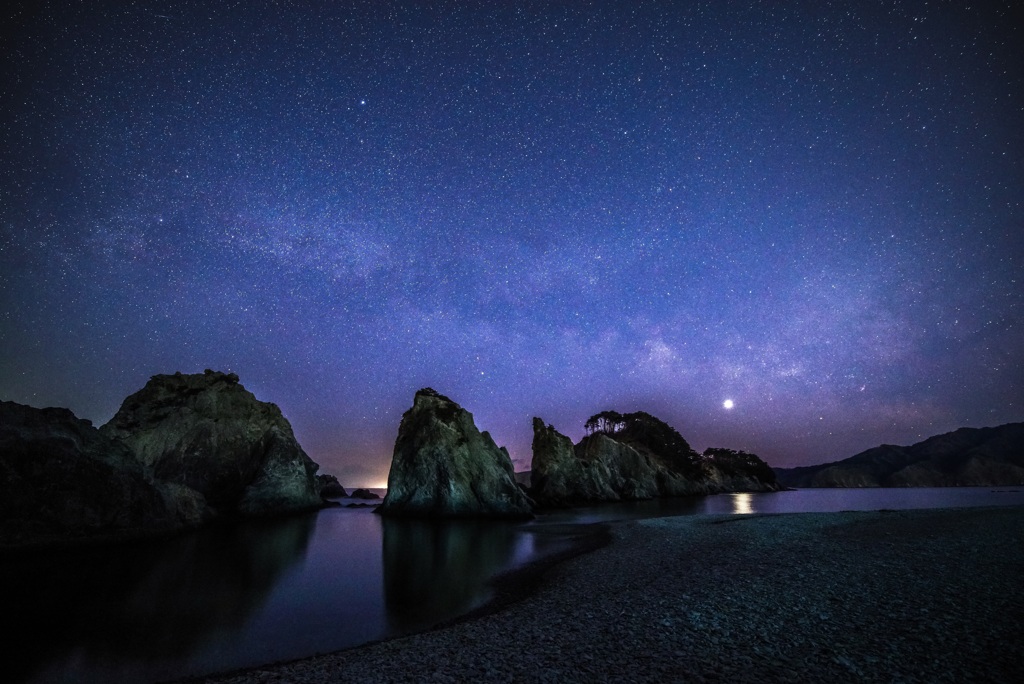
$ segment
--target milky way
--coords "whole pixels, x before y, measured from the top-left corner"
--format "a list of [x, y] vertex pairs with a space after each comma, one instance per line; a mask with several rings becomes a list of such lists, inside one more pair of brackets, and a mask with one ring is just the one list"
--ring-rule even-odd
[[4, 16], [0, 124], [0, 398], [38, 406], [63, 405], [100, 424], [154, 373], [232, 370], [261, 399], [279, 404], [311, 457], [348, 485], [376, 484], [385, 476], [399, 419], [419, 387], [430, 386], [458, 401], [527, 468], [534, 414], [578, 439], [587, 416], [604, 409], [649, 411], [675, 426], [695, 447], [724, 446], [752, 451], [779, 466], [834, 460], [886, 441], [905, 444], [962, 426], [994, 425], [1024, 419], [1024, 228], [1022, 32], [1008, 3], [950, 3], [392, 2], [36, 3]]

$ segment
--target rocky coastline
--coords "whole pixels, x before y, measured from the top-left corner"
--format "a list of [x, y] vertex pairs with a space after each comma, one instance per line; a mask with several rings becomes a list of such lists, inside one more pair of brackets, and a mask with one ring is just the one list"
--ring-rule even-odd
[[386, 496], [377, 511], [382, 515], [427, 518], [458, 518], [525, 519], [539, 511], [609, 502], [753, 491], [778, 491], [780, 487], [771, 468], [754, 454], [714, 447], [699, 455], [675, 429], [649, 413], [604, 411], [587, 420], [588, 435], [577, 444], [538, 417], [534, 417], [531, 469], [528, 482], [518, 482], [507, 449], [497, 446], [488, 432], [478, 430], [471, 413], [451, 399], [428, 387], [415, 392], [413, 406], [403, 414], [390, 468]]
[[[348, 493], [335, 477], [321, 473], [296, 440], [290, 424], [276, 405], [258, 400], [240, 384], [238, 375], [207, 370], [200, 374], [153, 375], [142, 389], [127, 397], [111, 420], [98, 428], [65, 409], [42, 409], [0, 401], [0, 548], [10, 549], [116, 540], [181, 531], [226, 518], [290, 514], [335, 504]], [[587, 422], [588, 435], [577, 445], [535, 417], [532, 469], [528, 485], [517, 481], [508, 451], [476, 426], [471, 412], [431, 388], [422, 388], [402, 417], [393, 453], [386, 495], [375, 511], [388, 517], [529, 519], [536, 511], [597, 503], [742, 491], [773, 491], [779, 489], [774, 472], [754, 454], [714, 448], [698, 455], [675, 429], [647, 413], [601, 412]], [[374, 498], [357, 489], [350, 498]]]
[[1024, 653], [1020, 635], [1024, 622], [1024, 599], [1019, 590], [1019, 572], [1024, 563], [1024, 506], [989, 508], [662, 518], [614, 524], [606, 528], [612, 543], [561, 563], [503, 579], [502, 586], [529, 590], [529, 594], [438, 629], [326, 655], [197, 680], [217, 684], [440, 681], [607, 682], [655, 681], [808, 682], [863, 681], [944, 682], [1013, 681]]
[[[838, 680], [949, 682], [1012, 680], [1023, 654], [1024, 607], [1018, 583], [1024, 559], [1024, 507], [767, 515], [691, 516], [570, 527], [576, 547], [500, 578], [491, 604], [433, 630], [335, 653], [204, 679], [209, 682], [476, 681], [665, 681], [810, 682]], [[111, 422], [98, 429], [64, 409], [40, 409], [0, 402], [0, 547], [59, 541], [77, 543], [145, 534], [166, 534], [215, 519], [296, 512], [326, 505], [322, 495], [347, 496], [337, 479], [319, 475], [276, 405], [257, 401], [232, 374], [160, 375], [127, 399]], [[375, 509], [389, 518], [489, 517], [526, 519], [539, 508], [731, 491], [771, 491], [780, 488], [773, 472], [755, 455], [719, 448], [697, 454], [675, 430], [649, 414], [602, 412], [588, 421], [588, 435], [577, 445], [537, 418], [530, 485], [517, 481], [508, 452], [474, 424], [472, 414], [432, 389], [419, 390], [398, 431], [387, 496]], [[355, 489], [349, 497], [372, 500], [374, 493]]]

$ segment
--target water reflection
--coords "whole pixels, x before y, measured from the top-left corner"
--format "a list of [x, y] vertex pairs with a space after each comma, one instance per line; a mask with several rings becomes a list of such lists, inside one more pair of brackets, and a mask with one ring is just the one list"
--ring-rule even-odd
[[466, 612], [483, 603], [489, 596], [488, 580], [509, 565], [514, 556], [518, 534], [516, 524], [490, 521], [428, 521], [385, 518], [383, 522], [383, 565], [386, 612], [392, 628], [401, 631], [421, 629]]
[[732, 502], [732, 512], [735, 514], [751, 514], [754, 512], [753, 503], [753, 495], [748, 492], [731, 494]]
[[10, 596], [4, 602], [5, 619], [10, 621], [5, 670], [14, 672], [14, 682], [26, 679], [43, 666], [58, 678], [63, 662], [83, 661], [96, 664], [129, 659], [148, 661], [186, 656], [209, 640], [214, 632], [241, 628], [264, 601], [284, 571], [304, 556], [315, 519], [314, 515], [285, 519], [218, 527], [159, 542], [72, 552], [50, 553], [3, 562], [0, 572], [0, 584]]
[[542, 517], [546, 522], [561, 523], [592, 523], [668, 516], [697, 514], [705, 512], [706, 501], [716, 497], [706, 497], [688, 496], [600, 504], [592, 506], [550, 511], [544, 513]]

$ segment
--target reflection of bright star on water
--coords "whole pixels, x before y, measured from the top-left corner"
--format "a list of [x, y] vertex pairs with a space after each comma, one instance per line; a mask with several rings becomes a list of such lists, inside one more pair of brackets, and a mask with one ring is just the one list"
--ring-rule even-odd
[[730, 399], [726, 399], [723, 403], [723, 407], [726, 409], [732, 409], [734, 406], [734, 402]]

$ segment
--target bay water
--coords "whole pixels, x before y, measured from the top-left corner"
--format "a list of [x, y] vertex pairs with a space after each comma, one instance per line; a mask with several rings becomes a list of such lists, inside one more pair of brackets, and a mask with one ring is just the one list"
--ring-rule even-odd
[[163, 540], [93, 548], [0, 557], [4, 633], [10, 635], [4, 646], [5, 682], [154, 682], [254, 666], [329, 652], [429, 627], [458, 616], [488, 602], [494, 576], [568, 547], [571, 539], [556, 532], [570, 525], [673, 515], [732, 515], [1005, 505], [1024, 505], [1024, 487], [984, 488], [820, 489], [669, 499], [605, 505], [544, 514], [527, 523], [471, 521], [435, 522], [383, 519], [367, 508], [333, 507], [308, 515], [219, 526]]

